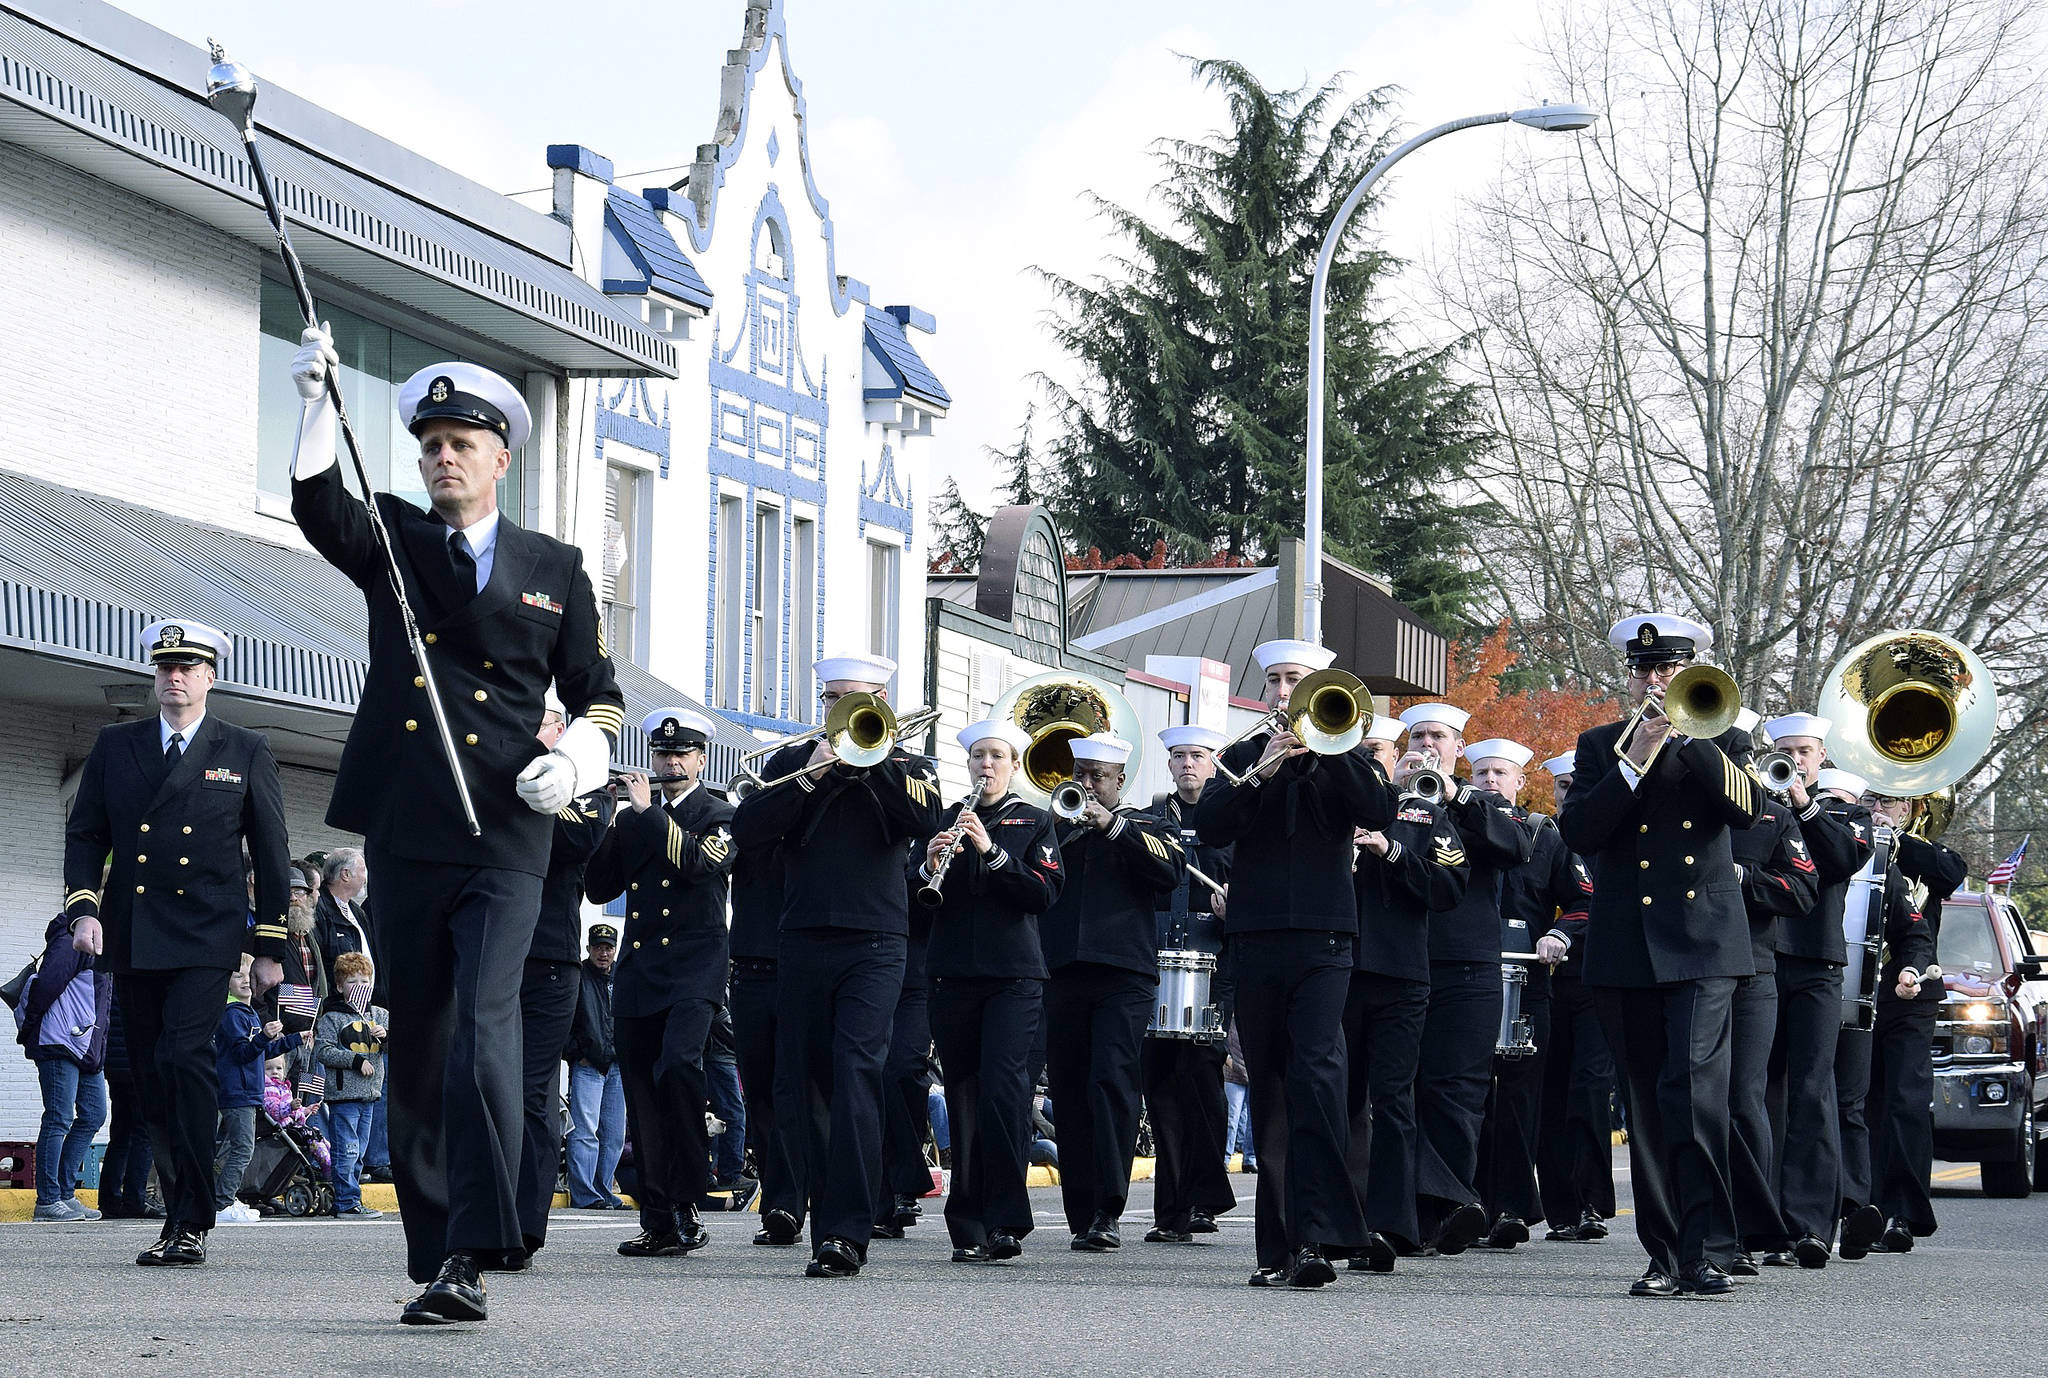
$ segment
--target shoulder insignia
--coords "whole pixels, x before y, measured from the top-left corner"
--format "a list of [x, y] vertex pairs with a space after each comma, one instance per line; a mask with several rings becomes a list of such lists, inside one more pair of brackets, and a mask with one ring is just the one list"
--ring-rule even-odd
[[1059, 862], [1054, 847], [1042, 844], [1039, 848], [1041, 856], [1039, 865], [1042, 869], [1055, 872], [1059, 871]]
[[715, 865], [723, 864], [731, 852], [731, 840], [729, 831], [723, 824], [702, 839], [700, 850], [704, 857]]
[[934, 787], [932, 783], [922, 776], [905, 772], [904, 777], [904, 785], [907, 795], [921, 807], [927, 807], [931, 803]]
[[581, 812], [577, 806], [572, 804], [564, 807], [556, 811], [556, 816], [565, 821], [574, 822], [583, 817], [594, 817], [594, 813], [587, 815]]
[[1140, 835], [1148, 851], [1161, 860], [1169, 860], [1166, 844], [1157, 837], [1150, 833], [1141, 833]]
[[1466, 864], [1466, 854], [1461, 850], [1438, 845], [1433, 850], [1432, 860], [1435, 864], [1445, 867], [1454, 867]]

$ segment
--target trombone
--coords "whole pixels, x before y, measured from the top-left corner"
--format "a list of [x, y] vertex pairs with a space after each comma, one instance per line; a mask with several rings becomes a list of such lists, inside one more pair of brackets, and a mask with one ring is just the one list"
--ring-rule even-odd
[[[1741, 708], [1739, 691], [1732, 677], [1716, 666], [1701, 664], [1687, 666], [1674, 675], [1662, 695], [1648, 692], [1626, 721], [1613, 749], [1618, 758], [1627, 759], [1635, 734], [1649, 723], [1668, 718], [1673, 733], [1690, 738], [1712, 740], [1732, 728]], [[1664, 744], [1662, 740], [1639, 769], [1645, 774], [1654, 766]]]
[[871, 692], [856, 692], [838, 699], [822, 725], [772, 741], [741, 756], [728, 786], [728, 794], [736, 803], [759, 791], [792, 781], [812, 769], [809, 765], [771, 780], [761, 778], [752, 767], [788, 746], [823, 737], [839, 761], [856, 768], [869, 768], [883, 761], [901, 741], [929, 730], [941, 715], [937, 707], [920, 708], [899, 719], [886, 700]]
[[1221, 763], [1223, 751], [1265, 731], [1286, 732], [1298, 738], [1308, 750], [1319, 755], [1341, 755], [1355, 748], [1362, 740], [1369, 699], [1363, 681], [1345, 670], [1331, 668], [1311, 673], [1294, 684], [1286, 707], [1270, 709], [1217, 753], [1217, 771], [1233, 786], [1243, 786], [1250, 773], [1239, 774]]

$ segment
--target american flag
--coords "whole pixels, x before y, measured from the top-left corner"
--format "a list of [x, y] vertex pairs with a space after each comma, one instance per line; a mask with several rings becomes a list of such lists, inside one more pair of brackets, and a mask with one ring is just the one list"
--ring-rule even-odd
[[2010, 885], [2022, 864], [2032, 835], [2028, 834], [2014, 851], [1989, 873], [1986, 879], [1987, 887], [2001, 885]]
[[278, 988], [279, 1007], [282, 1014], [299, 1016], [310, 1021], [317, 1017], [319, 1004], [315, 989], [309, 985], [293, 983], [283, 983]]

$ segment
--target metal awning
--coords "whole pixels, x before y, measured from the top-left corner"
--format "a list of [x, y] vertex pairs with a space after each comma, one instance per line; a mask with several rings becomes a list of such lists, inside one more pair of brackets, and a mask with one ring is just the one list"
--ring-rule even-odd
[[[557, 260], [451, 214], [321, 153], [270, 122], [258, 103], [265, 157], [302, 260], [309, 271], [444, 322], [449, 327], [569, 374], [677, 376], [675, 348]], [[0, 140], [19, 145], [272, 252], [275, 243], [236, 130], [202, 100], [207, 55], [157, 34], [157, 69], [133, 66], [58, 31], [24, 6], [0, 8]], [[109, 217], [147, 215], [147, 208], [113, 205]], [[303, 102], [273, 101], [287, 119]], [[510, 215], [501, 197], [491, 215]]]
[[[292, 732], [316, 759], [337, 752], [362, 691], [368, 655], [363, 594], [338, 571], [311, 553], [0, 470], [0, 653], [0, 698], [31, 683], [40, 701], [105, 709], [97, 686], [117, 680], [146, 681], [151, 673], [140, 652], [140, 630], [160, 616], [185, 616], [218, 628], [233, 641], [216, 690], [277, 711], [265, 725]], [[634, 664], [615, 665], [627, 711], [618, 764], [646, 767], [649, 747], [637, 724], [657, 707], [682, 706], [704, 714], [716, 725], [706, 777], [721, 784], [756, 738]]]

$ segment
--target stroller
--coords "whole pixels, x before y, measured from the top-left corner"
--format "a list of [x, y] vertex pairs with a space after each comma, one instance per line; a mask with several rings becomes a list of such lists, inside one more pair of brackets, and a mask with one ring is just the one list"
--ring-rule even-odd
[[310, 1118], [309, 1110], [292, 1104], [288, 1092], [281, 1097], [274, 1091], [284, 1089], [274, 1082], [267, 1084], [264, 1111], [258, 1118], [255, 1144], [238, 1196], [261, 1209], [268, 1203], [292, 1217], [332, 1215], [335, 1203], [329, 1145]]

